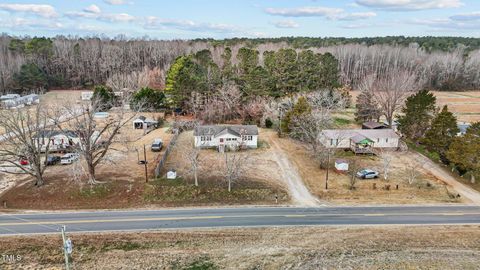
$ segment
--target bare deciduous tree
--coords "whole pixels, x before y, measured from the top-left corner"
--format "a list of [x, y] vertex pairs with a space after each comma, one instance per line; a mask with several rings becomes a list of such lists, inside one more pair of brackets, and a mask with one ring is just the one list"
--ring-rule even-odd
[[413, 93], [419, 90], [422, 84], [418, 80], [417, 76], [414, 72], [406, 70], [399, 70], [384, 77], [378, 77], [376, 74], [368, 76], [364, 79], [359, 87], [363, 91], [369, 91], [374, 100], [380, 107], [389, 125], [392, 126], [394, 115], [397, 111], [404, 103], [405, 99]]
[[[44, 184], [45, 161], [48, 155], [53, 134], [53, 126], [49, 124], [49, 118], [47, 112], [39, 104], [28, 108], [4, 110], [0, 112], [0, 129], [5, 132], [0, 138], [0, 166], [3, 172], [15, 174], [28, 174], [36, 178], [35, 186], [40, 186]], [[28, 165], [19, 164], [21, 159], [28, 160]]]
[[200, 169], [201, 165], [201, 161], [200, 154], [201, 150], [199, 147], [195, 147], [193, 140], [191, 143], [185, 144], [183, 148], [181, 149], [180, 150], [184, 159], [190, 164], [192, 173], [194, 178], [194, 182], [195, 186], [199, 187], [198, 178], [198, 170]]
[[226, 150], [223, 154], [224, 162], [224, 173], [225, 179], [228, 185], [228, 192], [231, 192], [232, 186], [245, 172], [248, 166], [250, 158], [248, 151], [242, 151], [236, 150], [230, 151]]
[[417, 161], [411, 161], [406, 164], [405, 165], [405, 177], [409, 184], [412, 185], [418, 178], [421, 175], [420, 170], [421, 166], [422, 168], [422, 164]]
[[357, 173], [360, 168], [360, 165], [358, 161], [354, 159], [350, 159], [352, 160], [349, 160], [348, 177], [349, 177], [349, 189], [352, 190], [356, 189], [357, 177]]
[[382, 162], [383, 176], [384, 180], [388, 180], [389, 175], [391, 167], [391, 164], [394, 159], [394, 156], [390, 151], [386, 150], [379, 150], [378, 155], [380, 158]]
[[[112, 146], [116, 141], [122, 127], [123, 127], [137, 116], [136, 112], [131, 111], [125, 108], [129, 98], [124, 96], [115, 102], [118, 106], [111, 109], [107, 118], [103, 119], [96, 119], [95, 114], [104, 110], [102, 109], [111, 106], [103, 103], [102, 99], [92, 99], [90, 104], [86, 103], [75, 105], [68, 105], [64, 106], [62, 111], [73, 116], [72, 119], [64, 123], [59, 123], [58, 116], [54, 119], [59, 129], [65, 131], [69, 130], [79, 137], [80, 143], [74, 146], [74, 151], [84, 158], [87, 168], [89, 178], [88, 183], [93, 184], [99, 183], [96, 179], [96, 167], [103, 162], [108, 162], [108, 158], [107, 154], [111, 151], [119, 150]], [[142, 106], [138, 106], [140, 112]]]

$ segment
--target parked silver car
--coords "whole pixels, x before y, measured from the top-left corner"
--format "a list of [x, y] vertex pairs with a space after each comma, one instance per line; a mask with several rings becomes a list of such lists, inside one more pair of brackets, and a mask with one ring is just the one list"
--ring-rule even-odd
[[360, 171], [355, 175], [359, 178], [364, 179], [371, 179], [378, 178], [379, 174], [377, 171], [372, 170], [368, 169], [365, 169]]

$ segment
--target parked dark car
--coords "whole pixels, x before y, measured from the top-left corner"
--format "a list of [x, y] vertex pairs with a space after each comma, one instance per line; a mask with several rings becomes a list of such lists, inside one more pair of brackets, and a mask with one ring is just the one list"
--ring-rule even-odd
[[158, 138], [154, 140], [151, 146], [151, 151], [153, 152], [157, 152], [162, 150], [163, 146], [163, 141], [159, 138]]
[[45, 165], [47, 166], [51, 166], [59, 163], [61, 159], [60, 157], [56, 156], [48, 156], [46, 160], [45, 161]]

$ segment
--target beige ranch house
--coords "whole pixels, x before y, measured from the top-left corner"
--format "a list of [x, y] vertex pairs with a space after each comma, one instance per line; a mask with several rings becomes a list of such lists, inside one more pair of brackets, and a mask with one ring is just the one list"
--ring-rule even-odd
[[206, 125], [196, 127], [194, 131], [194, 139], [195, 147], [208, 148], [216, 148], [223, 149], [226, 147], [238, 147], [240, 146], [250, 148], [257, 148], [258, 138], [258, 127], [254, 125]]
[[345, 130], [338, 130], [323, 130], [320, 135], [320, 141], [324, 147], [328, 148], [345, 149], [350, 149], [356, 153], [372, 153], [372, 151], [376, 149], [397, 150], [400, 145], [400, 137], [393, 129], [373, 129], [369, 130], [365, 129]]

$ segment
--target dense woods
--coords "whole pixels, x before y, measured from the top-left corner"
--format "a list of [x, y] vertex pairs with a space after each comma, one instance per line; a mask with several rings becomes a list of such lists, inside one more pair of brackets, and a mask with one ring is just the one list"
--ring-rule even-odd
[[[351, 39], [341, 38], [300, 38], [207, 40], [179, 41], [163, 41], [144, 39], [127, 39], [123, 37], [112, 39], [96, 37], [83, 38], [58, 36], [54, 38], [16, 38], [3, 34], [0, 38], [0, 92], [22, 92], [56, 88], [90, 88], [97, 84], [106, 84], [115, 90], [126, 88], [137, 90], [146, 86], [164, 89], [167, 70], [182, 55], [187, 64], [194, 62], [207, 69], [208, 85], [199, 85], [203, 89], [214, 86], [222, 79], [234, 80], [242, 92], [248, 95], [266, 94], [277, 97], [289, 93], [317, 87], [327, 87], [326, 79], [333, 83], [335, 78], [304, 77], [313, 74], [324, 74], [328, 76], [337, 76], [331, 65], [338, 64], [338, 84], [347, 85], [356, 89], [367, 76], [385, 77], [394, 74], [397, 70], [413, 73], [424, 88], [444, 90], [474, 89], [480, 87], [480, 39], [470, 38], [426, 37], [418, 38], [396, 37]], [[331, 70], [331, 74], [326, 74], [325, 70]], [[203, 70], [195, 70], [200, 73], [205, 74]]]

